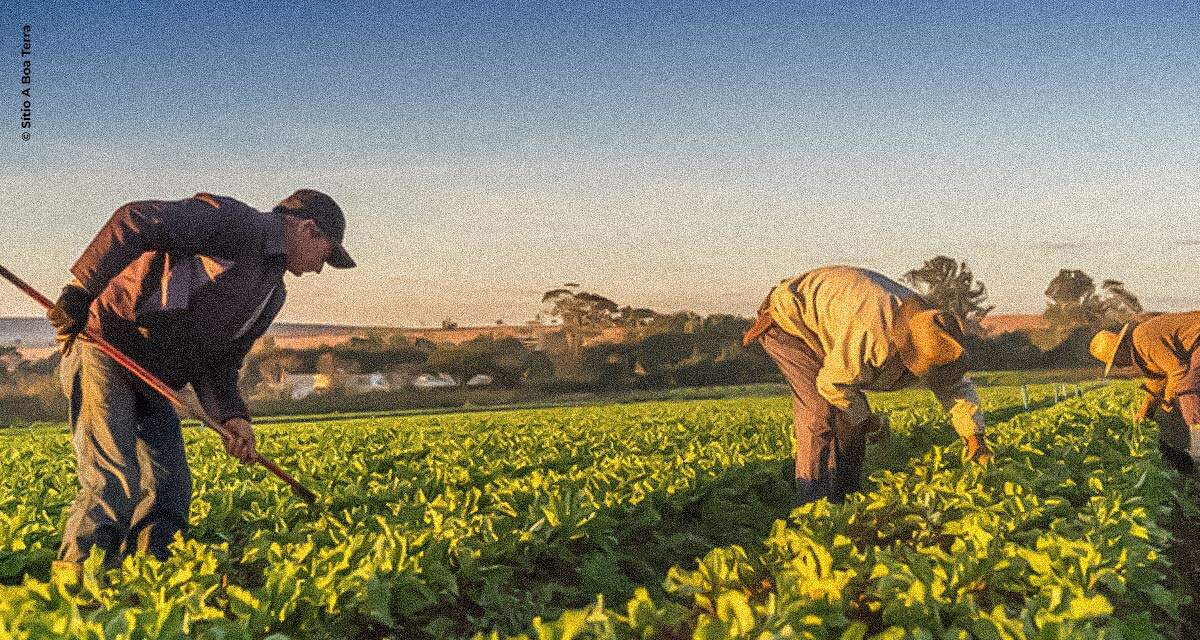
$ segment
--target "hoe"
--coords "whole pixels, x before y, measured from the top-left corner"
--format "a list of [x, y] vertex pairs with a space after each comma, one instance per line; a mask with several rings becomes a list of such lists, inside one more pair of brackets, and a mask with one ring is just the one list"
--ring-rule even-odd
[[[203, 410], [189, 402], [185, 402], [167, 385], [105, 340], [89, 331], [85, 330], [82, 336], [170, 401], [177, 409], [198, 419], [204, 424], [226, 438], [231, 435], [223, 426], [205, 414]], [[311, 504], [316, 504], [316, 495], [269, 459], [259, 454], [254, 461], [288, 484], [294, 494]], [[13, 284], [47, 310], [53, 307], [53, 303], [38, 291], [0, 264], [0, 275]]]

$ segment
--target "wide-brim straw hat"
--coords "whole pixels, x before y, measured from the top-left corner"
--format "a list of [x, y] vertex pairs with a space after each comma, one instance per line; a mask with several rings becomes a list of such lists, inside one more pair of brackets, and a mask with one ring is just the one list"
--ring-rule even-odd
[[918, 377], [925, 377], [932, 369], [960, 361], [964, 353], [963, 340], [964, 329], [961, 319], [954, 314], [938, 309], [931, 309], [920, 299], [912, 298], [901, 304], [894, 339], [901, 358], [906, 368]]
[[1105, 364], [1104, 376], [1108, 376], [1111, 370], [1117, 353], [1129, 335], [1130, 323], [1125, 323], [1118, 333], [1106, 330], [1101, 330], [1095, 334], [1089, 344], [1089, 352], [1096, 358]]

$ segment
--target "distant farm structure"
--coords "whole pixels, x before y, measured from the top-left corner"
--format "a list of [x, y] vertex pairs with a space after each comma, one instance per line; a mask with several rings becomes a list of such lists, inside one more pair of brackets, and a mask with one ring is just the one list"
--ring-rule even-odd
[[[424, 339], [436, 344], [460, 344], [482, 336], [487, 336], [497, 340], [504, 338], [515, 338], [528, 349], [541, 350], [552, 350], [561, 338], [562, 327], [558, 325], [495, 325], [487, 326], [440, 328], [405, 328], [385, 329], [390, 332], [402, 335], [411, 341]], [[284, 323], [278, 323], [271, 328], [268, 334], [279, 348], [305, 349], [346, 344], [354, 337], [365, 338], [378, 328], [331, 325], [295, 325]], [[592, 339], [591, 343], [606, 342], [617, 342], [623, 339], [625, 333], [622, 327], [609, 327]]]

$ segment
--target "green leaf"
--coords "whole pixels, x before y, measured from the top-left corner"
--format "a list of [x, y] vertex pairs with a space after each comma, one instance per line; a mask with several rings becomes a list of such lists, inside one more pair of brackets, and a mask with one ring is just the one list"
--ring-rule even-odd
[[391, 598], [390, 583], [385, 579], [378, 576], [372, 576], [365, 585], [365, 593], [362, 600], [366, 615], [388, 626], [395, 626], [395, 621], [391, 613]]
[[718, 619], [734, 623], [729, 632], [740, 636], [748, 633], [754, 628], [754, 614], [744, 594], [740, 592], [728, 591], [718, 597], [716, 605], [716, 614]]
[[839, 640], [864, 640], [868, 631], [868, 628], [866, 624], [860, 621], [854, 621], [841, 635]]
[[1096, 595], [1089, 598], [1076, 598], [1071, 601], [1067, 617], [1071, 619], [1081, 620], [1111, 615], [1113, 611], [1113, 607], [1107, 598], [1102, 595]]

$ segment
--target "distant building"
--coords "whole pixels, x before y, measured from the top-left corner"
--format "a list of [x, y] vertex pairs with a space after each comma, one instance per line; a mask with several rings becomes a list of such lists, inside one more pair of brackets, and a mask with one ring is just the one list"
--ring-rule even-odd
[[416, 388], [425, 389], [442, 388], [457, 387], [458, 383], [453, 377], [445, 373], [432, 374], [426, 373], [418, 376], [412, 380], [411, 385]]
[[24, 360], [24, 359], [18, 351], [14, 350], [0, 354], [0, 367], [7, 371], [15, 371]]
[[319, 373], [284, 373], [283, 380], [275, 387], [289, 394], [292, 399], [299, 400], [315, 394], [327, 393], [335, 389], [340, 389], [350, 393], [360, 393], [370, 391], [391, 389], [393, 386], [384, 373], [377, 372], [368, 374], [336, 374], [332, 375]]
[[334, 386], [333, 376], [328, 374], [318, 373], [313, 375], [314, 383], [314, 392], [319, 392], [326, 393], [332, 390]]
[[344, 376], [340, 382], [343, 389], [349, 392], [356, 393], [378, 390], [386, 390], [390, 389], [390, 384], [385, 375], [381, 372], [374, 372], [367, 374], [353, 374]]
[[283, 378], [279, 386], [285, 390], [290, 390], [291, 399], [297, 400], [305, 398], [316, 392], [317, 374], [306, 373], [300, 374], [288, 373], [283, 375]]
[[465, 384], [469, 387], [486, 386], [492, 384], [494, 380], [493, 377], [485, 374], [477, 374], [469, 379]]

